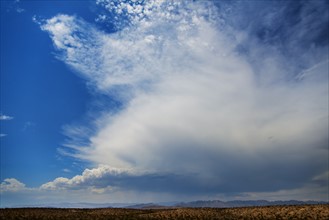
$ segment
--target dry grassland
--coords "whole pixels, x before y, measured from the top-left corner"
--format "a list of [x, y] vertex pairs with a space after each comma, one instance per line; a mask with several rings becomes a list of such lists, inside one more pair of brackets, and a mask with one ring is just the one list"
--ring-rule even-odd
[[119, 220], [128, 219], [126, 220], [159, 219], [170, 219], [174, 220], [193, 219], [205, 219], [209, 220], [216, 219], [324, 219], [329, 220], [329, 205], [301, 205], [299, 206], [282, 206], [260, 207], [232, 208], [185, 208], [151, 209], [132, 209], [112, 208], [90, 209], [66, 209], [44, 208], [30, 208], [0, 209], [0, 220], [25, 219], [45, 220], [60, 219], [67, 220], [74, 219], [85, 220], [89, 219], [98, 220], [103, 220], [108, 219]]

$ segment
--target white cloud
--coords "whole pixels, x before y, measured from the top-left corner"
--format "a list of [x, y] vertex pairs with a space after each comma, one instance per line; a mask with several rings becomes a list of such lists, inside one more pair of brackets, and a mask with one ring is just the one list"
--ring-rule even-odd
[[3, 6], [7, 8], [6, 9], [7, 12], [14, 11], [18, 13], [22, 13], [27, 11], [25, 9], [21, 7], [21, 2], [18, 0], [14, 0], [16, 1], [9, 1], [5, 3], [7, 4]]
[[0, 114], [0, 120], [11, 120], [14, 118], [11, 116]]
[[0, 186], [0, 191], [1, 193], [10, 192], [15, 192], [25, 190], [25, 184], [22, 183], [16, 179], [12, 178], [6, 178], [8, 179], [4, 179]]
[[[72, 203], [88, 202], [103, 203], [138, 202], [136, 203], [151, 202], [186, 201], [198, 200], [196, 199], [213, 200], [217, 199], [224, 200], [256, 200], [260, 199], [275, 200], [289, 200], [293, 199], [302, 200], [310, 200], [327, 201], [328, 188], [324, 185], [318, 185], [316, 181], [323, 180], [325, 173], [319, 177], [314, 177], [312, 183], [304, 184], [296, 188], [290, 189], [282, 189], [269, 192], [265, 191], [250, 191], [230, 193], [217, 191], [213, 191], [212, 186], [207, 184], [207, 189], [202, 193], [194, 192], [201, 186], [206, 186], [201, 182], [195, 182], [194, 178], [187, 179], [182, 176], [174, 176], [170, 174], [159, 174], [140, 172], [136, 172], [129, 170], [116, 169], [105, 165], [102, 165], [96, 168], [87, 169], [80, 175], [69, 178], [60, 177], [37, 188], [32, 188], [26, 187], [24, 183], [12, 178], [4, 180], [1, 184], [1, 207], [42, 205], [45, 206], [52, 204], [57, 205]], [[172, 192], [172, 187], [176, 187], [176, 192]], [[206, 193], [208, 191], [212, 192]]]
[[[0, 114], [0, 121], [10, 120], [14, 119], [14, 117], [2, 114]], [[5, 137], [8, 135], [4, 133], [1, 133], [0, 136], [0, 138]]]
[[[74, 16], [59, 15], [47, 20], [41, 28], [49, 33], [57, 49], [62, 52], [61, 59], [87, 79], [98, 91], [121, 100], [125, 107], [117, 113], [107, 110], [93, 123], [97, 125], [96, 133], [89, 137], [88, 145], [70, 143], [70, 147], [77, 151], [73, 156], [98, 164], [105, 164], [110, 166], [155, 173], [185, 174], [198, 180], [207, 182], [211, 187], [229, 191], [275, 191], [296, 188], [327, 170], [328, 118], [328, 66], [320, 64], [312, 55], [317, 54], [317, 59], [324, 58], [329, 54], [319, 47], [304, 51], [303, 59], [307, 60], [301, 69], [301, 61], [297, 55], [288, 57], [274, 46], [265, 45], [253, 39], [243, 30], [236, 30], [214, 12], [218, 10], [209, 2], [190, 2], [180, 1], [172, 5], [164, 1], [150, 1], [144, 5], [126, 3], [117, 5], [108, 1], [96, 1], [111, 12], [124, 16], [127, 22], [121, 22], [120, 31], [110, 34], [102, 31]], [[48, 189], [67, 188], [88, 183], [96, 174], [88, 172], [70, 179], [59, 178], [42, 186]], [[248, 53], [237, 52], [241, 45], [249, 49]], [[70, 128], [74, 134], [81, 129]], [[297, 73], [303, 73], [301, 78]], [[269, 182], [276, 182], [275, 186]]]
[[69, 169], [66, 168], [62, 169], [62, 171], [68, 173], [73, 172]]
[[104, 22], [109, 18], [105, 15], [98, 15], [98, 17], [94, 20], [97, 22]]
[[78, 40], [73, 36], [74, 32], [79, 30], [79, 29], [78, 25], [73, 22], [77, 19], [75, 17], [64, 15], [59, 15], [49, 20], [48, 20], [46, 24], [42, 26], [42, 29], [48, 31], [53, 34], [53, 38], [54, 44], [58, 49], [69, 49], [70, 47], [77, 48], [82, 47], [82, 45], [76, 41]]
[[[193, 57], [185, 57], [187, 50], [193, 49], [193, 42], [195, 43], [199, 40], [196, 32], [211, 31], [209, 25], [201, 17], [202, 11], [191, 12], [195, 19], [188, 21], [184, 20], [183, 15], [173, 18], [169, 15], [163, 14], [161, 7], [162, 3], [158, 1], [151, 1], [144, 7], [154, 9], [154, 14], [148, 16], [156, 21], [152, 22], [143, 21], [137, 28], [128, 29], [108, 35], [96, 29], [91, 25], [75, 17], [64, 15], [60, 15], [48, 20], [41, 26], [43, 30], [49, 32], [56, 47], [62, 51], [64, 61], [93, 82], [100, 91], [105, 92], [114, 87], [121, 86], [137, 87], [138, 89], [147, 82], [156, 80], [164, 74], [170, 74], [171, 70], [171, 62], [175, 59], [180, 59], [185, 58], [182, 61]], [[182, 29], [184, 27], [190, 29], [191, 36], [187, 43], [185, 37], [187, 31]], [[172, 22], [177, 20], [179, 24], [176, 31], [176, 27], [169, 26], [167, 22]], [[162, 30], [157, 27], [159, 23], [164, 26]], [[131, 11], [130, 15], [140, 17]], [[203, 46], [210, 44], [210, 42], [204, 42]], [[206, 35], [211, 38], [211, 32]], [[164, 31], [169, 34], [163, 35]], [[176, 53], [175, 57], [170, 56]], [[195, 23], [200, 24], [198, 27]], [[159, 32], [159, 34], [151, 34]], [[163, 69], [166, 65], [167, 69]]]
[[19, 7], [15, 10], [19, 13], [25, 12], [25, 9], [21, 8], [20, 9]]
[[[112, 184], [107, 182], [103, 182], [110, 176], [116, 176], [129, 173], [129, 170], [122, 170], [103, 165], [93, 169], [85, 169], [82, 175], [77, 175], [70, 179], [61, 177], [57, 178], [53, 181], [41, 185], [40, 189], [47, 190], [58, 190], [79, 189], [90, 188], [93, 190], [101, 190], [110, 187], [106, 184]], [[98, 182], [101, 185], [97, 185]]]

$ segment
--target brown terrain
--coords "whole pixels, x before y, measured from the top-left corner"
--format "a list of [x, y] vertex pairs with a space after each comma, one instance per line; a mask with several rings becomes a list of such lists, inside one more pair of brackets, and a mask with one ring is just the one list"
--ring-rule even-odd
[[47, 220], [56, 219], [61, 219], [65, 220], [76, 219], [82, 220], [89, 219], [99, 220], [112, 219], [118, 220], [125, 219], [137, 220], [142, 219], [171, 219], [175, 220], [186, 219], [205, 219], [209, 220], [214, 219], [324, 219], [329, 220], [329, 205], [292, 205], [290, 206], [277, 206], [234, 208], [181, 208], [137, 209], [115, 208], [83, 209], [76, 209], [38, 208], [20, 208], [0, 209], [0, 220], [23, 219]]

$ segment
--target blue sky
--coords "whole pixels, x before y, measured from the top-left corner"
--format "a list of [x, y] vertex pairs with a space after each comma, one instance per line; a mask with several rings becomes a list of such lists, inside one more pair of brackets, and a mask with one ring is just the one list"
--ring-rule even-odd
[[[68, 169], [71, 162], [61, 161], [56, 149], [65, 139], [62, 130], [63, 125], [78, 122], [84, 118], [84, 114], [88, 108], [87, 103], [90, 97], [83, 81], [75, 75], [62, 63], [54, 57], [51, 40], [39, 27], [31, 18], [36, 14], [42, 16], [53, 16], [60, 10], [73, 13], [78, 8], [84, 14], [84, 10], [88, 9], [88, 3], [83, 7], [74, 7], [73, 2], [62, 4], [55, 11], [51, 3], [33, 2], [26, 2], [16, 3], [3, 1], [1, 7], [1, 113], [5, 115], [10, 114], [14, 119], [1, 121], [1, 133], [7, 134], [6, 138], [1, 138], [1, 179], [14, 175], [23, 180], [29, 185], [36, 186], [58, 175], [63, 175], [63, 169]], [[24, 8], [22, 12], [17, 12], [15, 7]], [[35, 176], [32, 177], [30, 172], [25, 172], [32, 169]], [[56, 1], [51, 2], [56, 5]]]
[[320, 0], [314, 1], [152, 1], [105, 0], [89, 1], [23, 1], [1, 1], [1, 180], [1, 206], [24, 205], [67, 202], [148, 202], [205, 199], [274, 199], [328, 200], [328, 2]]

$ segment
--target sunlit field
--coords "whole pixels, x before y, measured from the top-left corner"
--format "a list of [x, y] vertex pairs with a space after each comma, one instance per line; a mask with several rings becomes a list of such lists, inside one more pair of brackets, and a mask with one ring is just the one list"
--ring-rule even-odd
[[23, 208], [1, 209], [0, 212], [0, 218], [9, 220], [12, 219], [43, 219], [47, 220], [52, 219], [100, 219], [118, 219], [116, 220], [125, 219], [329, 219], [329, 205], [304, 205], [300, 206], [281, 206], [259, 207], [237, 208], [177, 208], [155, 209], [135, 209], [113, 208], [89, 209], [67, 209], [45, 208]]

